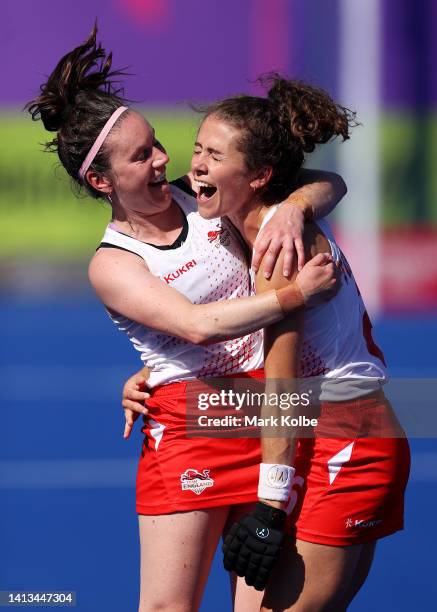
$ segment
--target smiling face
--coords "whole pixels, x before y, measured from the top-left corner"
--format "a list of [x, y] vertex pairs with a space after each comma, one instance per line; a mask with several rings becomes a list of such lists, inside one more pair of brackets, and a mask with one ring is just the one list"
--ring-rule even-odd
[[166, 166], [169, 159], [161, 144], [156, 140], [153, 128], [140, 114], [131, 110], [128, 115], [122, 121], [118, 130], [108, 136], [107, 145], [111, 167], [112, 190], [111, 194], [116, 197], [121, 206], [126, 209], [152, 214], [163, 210], [168, 207], [171, 202], [171, 195], [170, 188], [165, 176]]
[[247, 169], [243, 155], [237, 148], [238, 139], [241, 131], [213, 114], [206, 117], [200, 127], [194, 147], [191, 166], [195, 181], [199, 188], [197, 199], [199, 212], [203, 217], [209, 219], [234, 214], [250, 205], [255, 196], [253, 174]]

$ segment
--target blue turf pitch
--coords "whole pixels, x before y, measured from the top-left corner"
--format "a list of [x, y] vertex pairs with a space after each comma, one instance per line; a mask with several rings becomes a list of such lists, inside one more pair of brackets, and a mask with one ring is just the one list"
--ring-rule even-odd
[[[139, 365], [138, 356], [89, 294], [74, 298], [28, 301], [3, 297], [0, 307], [2, 333], [0, 363], [2, 378], [0, 393], [3, 413], [0, 450], [1, 526], [0, 590], [76, 590], [78, 603], [76, 609], [82, 612], [126, 612], [136, 610], [138, 583], [138, 546], [133, 484], [135, 459], [140, 445], [139, 433], [126, 443], [122, 438], [123, 418], [119, 402], [120, 382]], [[437, 588], [434, 576], [434, 518], [437, 499], [437, 451], [435, 440], [416, 440], [412, 442], [413, 470], [407, 496], [406, 531], [380, 542], [370, 577], [350, 610], [360, 612], [368, 609], [402, 611], [431, 609], [437, 597]], [[437, 377], [435, 350], [437, 343], [437, 320], [430, 317], [383, 318], [375, 325], [377, 338], [383, 346], [393, 375]], [[230, 610], [227, 579], [216, 556], [201, 610], [210, 612]]]

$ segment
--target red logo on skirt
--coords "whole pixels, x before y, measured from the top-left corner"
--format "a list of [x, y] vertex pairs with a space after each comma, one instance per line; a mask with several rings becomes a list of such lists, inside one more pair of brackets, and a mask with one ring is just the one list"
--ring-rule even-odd
[[214, 484], [214, 480], [209, 477], [210, 470], [204, 469], [202, 473], [194, 469], [187, 469], [180, 477], [181, 484], [182, 490], [192, 490], [195, 494], [199, 495], [208, 487], [212, 487]]

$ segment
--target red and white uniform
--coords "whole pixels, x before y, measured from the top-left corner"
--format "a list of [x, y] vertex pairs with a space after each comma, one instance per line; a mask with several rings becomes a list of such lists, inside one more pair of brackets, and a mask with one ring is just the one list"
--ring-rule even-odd
[[[402, 438], [365, 438], [365, 426], [371, 418], [387, 419], [386, 432], [392, 427], [390, 406], [383, 397], [381, 386], [387, 378], [382, 354], [371, 338], [371, 325], [348, 264], [334, 240], [327, 223], [318, 222], [330, 243], [332, 254], [343, 274], [341, 289], [328, 303], [306, 311], [301, 373], [303, 377], [323, 377], [321, 413], [315, 439], [299, 440], [295, 461], [296, 474], [289, 504], [291, 527], [299, 538], [313, 542], [343, 546], [381, 537], [403, 527], [403, 498], [409, 467], [408, 443]], [[137, 479], [137, 512], [144, 514], [160, 514], [254, 501], [257, 497], [258, 468], [261, 457], [259, 440], [251, 438], [186, 438], [185, 390], [187, 382], [194, 378], [231, 375], [262, 376], [262, 333], [214, 345], [198, 346], [142, 326], [123, 317], [112, 317], [117, 326], [128, 334], [146, 364], [151, 368], [152, 398], [147, 402], [150, 418], [145, 420], [145, 436]], [[198, 214], [195, 199], [174, 187], [173, 196], [187, 216], [188, 234], [183, 246], [163, 251], [108, 228], [103, 241], [136, 253], [145, 259], [150, 271], [198, 304], [250, 295], [250, 285], [243, 248], [233, 227], [225, 220], [204, 221]], [[350, 439], [321, 437], [331, 427], [337, 427], [339, 414], [353, 435]]]
[[[151, 371], [149, 383], [153, 388], [152, 397], [147, 403], [149, 414], [143, 429], [145, 436], [137, 477], [137, 512], [143, 514], [162, 514], [229, 504], [256, 501], [256, 496], [260, 455], [259, 440], [235, 438], [187, 438], [185, 392], [187, 381], [198, 378], [228, 376], [259, 370], [263, 361], [262, 331], [238, 339], [201, 346], [139, 324], [124, 317], [109, 313], [117, 327], [126, 333]], [[188, 225], [188, 232], [184, 242], [180, 247], [163, 250], [137, 240], [108, 227], [101, 244], [114, 246], [136, 253], [145, 260], [149, 271], [197, 304], [250, 296], [251, 286], [244, 246], [235, 228], [226, 220], [205, 220], [197, 212], [196, 199], [172, 184], [173, 197], [184, 212]]]
[[[387, 374], [383, 354], [374, 342], [371, 333], [371, 324], [362, 299], [351, 270], [345, 257], [336, 243], [328, 223], [321, 219], [317, 224], [329, 242], [332, 258], [341, 272], [341, 285], [337, 294], [331, 299], [313, 308], [306, 308], [302, 354], [299, 373], [302, 378], [319, 376], [322, 380], [320, 400], [335, 401], [354, 399], [380, 389], [387, 379]], [[265, 225], [274, 213], [277, 207], [273, 206], [264, 219], [261, 228]]]
[[[324, 219], [316, 222], [329, 242], [332, 256], [341, 273], [341, 286], [337, 294], [326, 303], [306, 310], [300, 374], [302, 378], [316, 377], [320, 383], [320, 412], [314, 437], [298, 440], [294, 464], [296, 471], [288, 507], [290, 528], [297, 538], [314, 543], [339, 546], [361, 543], [383, 537], [403, 528], [404, 491], [408, 480], [410, 461], [409, 445], [393, 411], [382, 391], [382, 385], [388, 380], [383, 354], [372, 338], [372, 326], [348, 262], [336, 243], [328, 223]], [[264, 219], [265, 224], [277, 207], [273, 208]]]
[[[118, 232], [109, 225], [101, 241], [136, 253], [144, 259], [150, 272], [184, 295], [194, 304], [199, 304], [250, 296], [250, 278], [243, 245], [236, 231], [227, 219], [204, 220], [198, 213], [196, 199], [172, 184], [173, 197], [184, 212], [188, 223], [188, 233], [183, 245], [177, 248], [162, 250]], [[128, 335], [134, 346], [141, 354], [141, 359], [151, 372], [148, 384], [152, 387], [173, 382], [204, 377], [216, 377], [259, 368], [263, 363], [262, 331], [240, 338], [203, 346], [194, 344], [137, 323], [123, 316], [115, 316], [109, 313], [117, 327]]]
[[[322, 402], [315, 438], [299, 439], [294, 464], [296, 471], [288, 510], [290, 531], [299, 539], [324, 545], [345, 546], [367, 542], [387, 536], [403, 528], [404, 494], [410, 470], [410, 455], [408, 442], [400, 428], [389, 403], [381, 392], [367, 397], [347, 402]], [[339, 422], [352, 433], [350, 437], [334, 438], [325, 437], [325, 431], [338, 431]], [[372, 421], [377, 429], [383, 428], [385, 437], [367, 437], [369, 426]]]

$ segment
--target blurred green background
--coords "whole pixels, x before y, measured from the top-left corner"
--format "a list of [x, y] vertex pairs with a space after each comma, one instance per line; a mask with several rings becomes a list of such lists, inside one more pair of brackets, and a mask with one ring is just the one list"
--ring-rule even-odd
[[[110, 218], [110, 209], [103, 201], [90, 198], [80, 191], [61, 166], [56, 153], [44, 152], [44, 144], [50, 137], [40, 122], [32, 122], [30, 116], [12, 113], [0, 115], [0, 132], [2, 141], [9, 145], [0, 149], [0, 205], [3, 229], [3, 239], [0, 243], [0, 257], [31, 259], [36, 255], [40, 258], [65, 259], [87, 259], [96, 247]], [[185, 173], [189, 167], [192, 145], [196, 131], [198, 116], [189, 112], [176, 114], [172, 111], [160, 111], [148, 110], [144, 113], [157, 130], [157, 135], [167, 146], [171, 159], [168, 169], [169, 178], [175, 178]]]
[[[9, 146], [0, 148], [0, 204], [3, 227], [3, 239], [0, 243], [0, 258], [31, 258], [35, 256], [60, 259], [88, 259], [97, 244], [110, 217], [109, 207], [103, 202], [87, 197], [74, 186], [60, 164], [56, 154], [45, 152], [43, 146], [48, 136], [40, 122], [33, 122], [26, 114], [10, 113], [0, 115], [0, 132], [2, 139]], [[421, 125], [407, 114], [391, 115], [381, 118], [380, 133], [381, 140], [382, 184], [381, 219], [383, 228], [409, 226], [426, 220], [427, 224], [437, 224], [437, 174], [433, 169], [437, 168], [437, 115], [430, 115], [423, 120]], [[187, 111], [142, 109], [143, 113], [156, 128], [157, 135], [167, 148], [171, 160], [168, 169], [168, 175], [171, 180], [184, 174], [189, 167], [192, 148], [200, 115]], [[314, 167], [319, 166], [316, 154], [311, 162]], [[421, 131], [426, 133], [427, 138], [421, 141]], [[419, 207], [421, 201], [426, 207]]]

